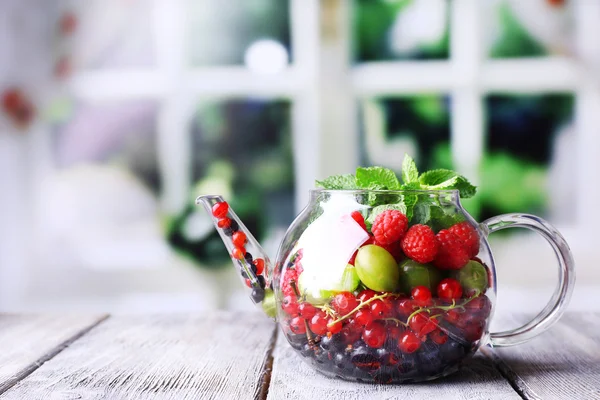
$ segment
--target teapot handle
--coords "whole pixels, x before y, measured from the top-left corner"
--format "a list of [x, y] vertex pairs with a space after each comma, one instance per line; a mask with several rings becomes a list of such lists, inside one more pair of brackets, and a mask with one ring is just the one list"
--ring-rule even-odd
[[522, 227], [535, 231], [545, 238], [553, 248], [559, 264], [559, 279], [558, 284], [550, 300], [544, 309], [532, 320], [519, 328], [502, 332], [490, 333], [491, 346], [502, 347], [520, 344], [530, 340], [548, 329], [560, 318], [569, 302], [575, 282], [574, 260], [568, 244], [562, 236], [551, 224], [539, 217], [527, 214], [512, 213], [496, 216], [488, 219], [481, 223], [480, 227], [486, 235], [505, 228]]

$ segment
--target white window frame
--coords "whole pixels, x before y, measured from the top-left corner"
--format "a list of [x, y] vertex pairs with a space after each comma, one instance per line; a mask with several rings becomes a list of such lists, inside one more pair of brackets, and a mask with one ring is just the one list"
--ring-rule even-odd
[[[438, 93], [451, 94], [451, 149], [457, 169], [477, 182], [480, 178], [478, 168], [484, 149], [484, 96], [490, 93], [515, 93], [522, 94], [572, 92], [576, 97], [574, 118], [577, 130], [577, 221], [571, 226], [562, 227], [569, 239], [580, 238], [600, 225], [600, 214], [592, 211], [600, 202], [600, 185], [583, 180], [587, 171], [600, 171], [600, 136], [595, 132], [600, 125], [600, 88], [598, 74], [600, 55], [597, 39], [600, 35], [600, 2], [577, 0], [575, 6], [577, 58], [550, 57], [530, 59], [490, 60], [485, 57], [483, 46], [482, 5], [481, 0], [453, 0], [451, 10], [451, 52], [448, 61], [389, 61], [361, 63], [352, 67], [350, 57], [351, 1], [323, 2], [316, 0], [290, 0], [293, 64], [277, 75], [256, 75], [242, 66], [191, 67], [186, 59], [185, 0], [155, 0], [154, 27], [157, 62], [154, 67], [142, 69], [117, 69], [79, 72], [69, 83], [69, 88], [76, 98], [89, 102], [122, 101], [137, 99], [153, 99], [159, 103], [158, 126], [158, 160], [163, 182], [162, 207], [166, 213], [175, 213], [187, 203], [191, 183], [191, 153], [188, 127], [197, 98], [260, 97], [289, 99], [292, 104], [292, 129], [294, 154], [303, 156], [294, 158], [296, 182], [296, 210], [302, 209], [315, 178], [350, 171], [359, 164], [356, 100], [362, 98]], [[23, 196], [35, 196], [36, 185], [52, 167], [49, 138], [43, 127], [35, 127], [29, 139], [19, 139], [20, 150], [33, 147], [34, 157], [28, 158], [31, 185], [16, 190]], [[12, 268], [4, 273], [23, 287], [28, 278], [26, 270], [27, 257], [18, 255], [24, 244], [10, 247]], [[0, 278], [0, 300], [14, 299], [20, 292], [16, 286], [7, 287]], [[333, 162], [329, 156], [333, 152], [346, 154], [342, 161]], [[12, 163], [23, 170], [22, 161], [13, 158]], [[16, 185], [26, 175], [22, 174], [10, 181]], [[323, 22], [328, 21], [329, 34], [323, 34]], [[17, 237], [24, 240], [27, 234], [22, 232]]]

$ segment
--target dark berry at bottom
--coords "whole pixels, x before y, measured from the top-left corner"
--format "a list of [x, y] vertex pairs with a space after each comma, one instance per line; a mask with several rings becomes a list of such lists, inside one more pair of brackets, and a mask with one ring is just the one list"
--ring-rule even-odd
[[252, 298], [255, 303], [259, 303], [263, 300], [265, 296], [265, 292], [263, 288], [253, 288], [251, 296]]
[[246, 252], [245, 256], [245, 260], [252, 265], [253, 258], [251, 254], [252, 253]]
[[260, 275], [258, 276], [257, 277], [258, 281], [261, 288], [264, 289], [266, 285], [266, 282], [264, 276]]

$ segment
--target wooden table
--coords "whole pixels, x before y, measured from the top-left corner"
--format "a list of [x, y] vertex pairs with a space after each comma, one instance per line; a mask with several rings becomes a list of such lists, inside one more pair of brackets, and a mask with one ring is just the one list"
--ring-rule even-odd
[[106, 316], [0, 315], [0, 399], [214, 399], [365, 399], [369, 398], [436, 399], [600, 399], [600, 313], [567, 313], [553, 329], [528, 344], [506, 349], [485, 348], [465, 365], [462, 371], [450, 377], [429, 383], [398, 386], [385, 386], [353, 383], [326, 378], [305, 365], [277, 333], [274, 324], [261, 315], [247, 315], [231, 313], [217, 313], [212, 315]]

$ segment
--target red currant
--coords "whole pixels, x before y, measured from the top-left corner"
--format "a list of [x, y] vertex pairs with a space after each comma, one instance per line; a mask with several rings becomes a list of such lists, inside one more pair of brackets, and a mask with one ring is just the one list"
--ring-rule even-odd
[[408, 318], [414, 311], [417, 306], [413, 300], [409, 299], [401, 299], [396, 301], [396, 311], [401, 318], [404, 319]]
[[340, 334], [344, 343], [348, 344], [352, 344], [356, 342], [361, 336], [361, 332], [353, 328], [352, 326], [348, 325], [344, 326], [340, 332]]
[[246, 242], [247, 238], [245, 233], [241, 231], [236, 231], [232, 236], [232, 241], [235, 246], [239, 247], [243, 247]]
[[457, 309], [452, 309], [447, 311], [445, 315], [445, 319], [449, 322], [453, 324], [456, 324], [461, 318], [461, 314], [459, 310]]
[[423, 337], [432, 332], [437, 328], [437, 321], [425, 315], [425, 313], [421, 312], [411, 317], [408, 322], [409, 326], [414, 333], [418, 336]]
[[382, 300], [374, 300], [370, 305], [371, 313], [374, 319], [380, 319], [389, 318], [393, 317], [393, 307], [391, 302], [387, 298]]
[[335, 334], [339, 333], [342, 329], [343, 326], [342, 321], [333, 322], [332, 318], [331, 320], [330, 318], [327, 325], [327, 329], [330, 333]]
[[488, 317], [491, 310], [491, 303], [488, 297], [484, 295], [479, 296], [474, 298], [470, 300], [464, 305], [465, 309], [477, 314], [484, 318]]
[[467, 341], [473, 342], [479, 340], [483, 334], [484, 330], [484, 325], [486, 325], [482, 322], [476, 322], [478, 323], [473, 323], [467, 326], [464, 330], [464, 336]]
[[358, 298], [361, 302], [364, 302], [368, 300], [377, 295], [377, 292], [374, 291], [369, 289], [365, 289], [359, 293]]
[[380, 323], [375, 322], [369, 327], [364, 330], [362, 334], [362, 339], [369, 347], [374, 348], [380, 348], [384, 345], [386, 338], [387, 333], [384, 325]]
[[370, 310], [368, 309], [361, 309], [356, 313], [354, 317], [354, 321], [357, 325], [364, 326], [368, 326], [372, 323], [373, 319], [373, 317]]
[[228, 212], [229, 208], [229, 206], [227, 202], [218, 202], [213, 205], [212, 209], [212, 213], [214, 217], [218, 218], [222, 218], [226, 216]]
[[358, 252], [359, 251], [355, 251], [352, 256], [350, 260], [349, 259], [348, 263], [354, 266], [356, 257]]
[[248, 288], [252, 288], [251, 282], [250, 279], [245, 279], [245, 283]]
[[306, 328], [304, 319], [300, 317], [294, 317], [290, 322], [290, 329], [293, 333], [298, 334], [302, 334], [306, 333]]
[[327, 325], [328, 321], [326, 316], [324, 312], [319, 311], [309, 320], [309, 327], [311, 331], [317, 335], [323, 335], [327, 333]]
[[245, 258], [246, 253], [246, 249], [242, 246], [243, 247], [235, 247], [232, 253], [232, 257], [235, 259], [241, 260]]
[[404, 331], [403, 327], [393, 325], [388, 327], [388, 338], [397, 342], [400, 338], [404, 332]]
[[439, 283], [437, 287], [437, 291], [438, 297], [445, 301], [449, 302], [453, 300], [456, 300], [462, 297], [463, 292], [462, 288], [460, 284], [457, 280], [450, 278], [446, 278]]
[[261, 275], [263, 273], [264, 269], [265, 262], [264, 261], [262, 258], [258, 258], [254, 260], [253, 263], [256, 267], [256, 273], [257, 275]]
[[19, 109], [23, 102], [23, 98], [22, 94], [20, 90], [15, 88], [11, 88], [6, 90], [2, 95], [2, 103], [4, 110], [12, 114]]
[[332, 302], [332, 306], [337, 313], [343, 316], [349, 313], [357, 307], [359, 303], [355, 296], [349, 292], [341, 292], [335, 296]]
[[289, 315], [292, 316], [298, 316], [299, 312], [299, 307], [296, 298], [293, 296], [285, 296], [282, 302], [281, 308]]
[[448, 337], [446, 333], [439, 329], [437, 329], [432, 332], [429, 336], [433, 342], [439, 345], [443, 345], [448, 339]]
[[423, 286], [418, 286], [414, 288], [413, 288], [411, 292], [412, 297], [415, 301], [417, 305], [424, 307], [428, 305], [431, 302], [432, 296], [431, 292], [427, 287]]
[[298, 307], [298, 311], [299, 315], [306, 319], [309, 319], [313, 317], [317, 312], [317, 308], [315, 307], [311, 304], [307, 302], [302, 302]]
[[412, 353], [418, 350], [421, 345], [421, 341], [412, 331], [407, 331], [402, 334], [398, 343], [398, 347], [402, 352], [407, 353]]
[[220, 228], [226, 228], [230, 227], [231, 223], [231, 221], [229, 218], [225, 217], [224, 218], [220, 218], [217, 223], [217, 226]]
[[351, 213], [352, 220], [353, 218], [365, 231], [367, 230], [363, 215], [358, 211], [355, 211]]

